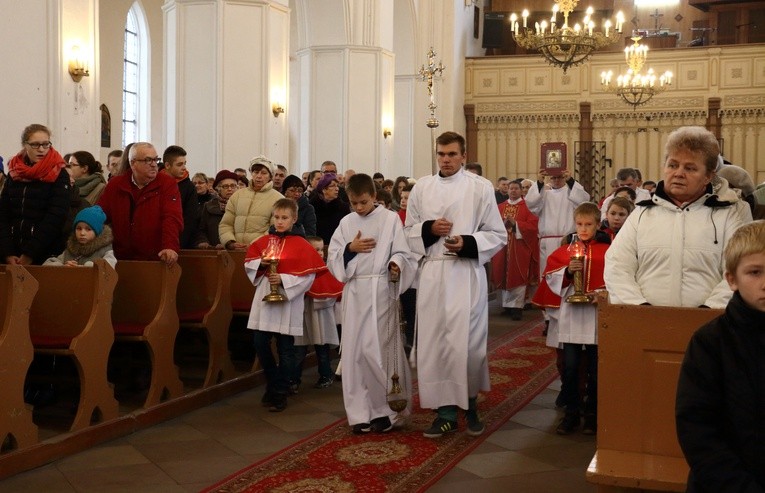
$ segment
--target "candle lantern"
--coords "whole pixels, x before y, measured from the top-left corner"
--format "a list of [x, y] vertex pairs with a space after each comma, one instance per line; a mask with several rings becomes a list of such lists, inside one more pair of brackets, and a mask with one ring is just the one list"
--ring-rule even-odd
[[[269, 273], [276, 273], [279, 260], [280, 245], [280, 241], [278, 237], [271, 237], [262, 257], [264, 262], [268, 264]], [[267, 302], [282, 302], [288, 300], [285, 296], [279, 292], [278, 284], [270, 283], [270, 292], [264, 297], [262, 301]]]
[[[584, 293], [583, 284], [583, 270], [573, 272], [574, 293], [566, 298], [566, 302], [574, 304], [578, 304], [591, 303], [593, 299], [592, 295]], [[569, 245], [568, 250], [570, 259], [585, 260], [586, 262], [586, 247], [583, 242], [579, 239], [577, 235], [573, 235], [572, 241]]]

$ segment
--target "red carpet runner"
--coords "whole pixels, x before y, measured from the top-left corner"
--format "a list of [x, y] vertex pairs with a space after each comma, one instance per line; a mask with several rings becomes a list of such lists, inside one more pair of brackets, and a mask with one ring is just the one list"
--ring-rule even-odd
[[417, 397], [407, 428], [386, 434], [352, 435], [345, 419], [339, 421], [309, 437], [235, 474], [204, 491], [209, 492], [271, 492], [275, 493], [308, 492], [421, 492], [434, 483], [474, 449], [492, 432], [498, 429], [514, 414], [551, 383], [557, 375], [554, 351], [544, 345], [541, 322], [536, 320], [489, 342], [489, 360], [492, 390], [479, 395], [479, 410], [488, 430], [480, 437], [471, 437], [464, 433], [464, 422], [460, 423], [460, 431], [435, 440], [422, 437], [422, 430], [429, 427], [435, 416], [433, 411], [420, 409]]

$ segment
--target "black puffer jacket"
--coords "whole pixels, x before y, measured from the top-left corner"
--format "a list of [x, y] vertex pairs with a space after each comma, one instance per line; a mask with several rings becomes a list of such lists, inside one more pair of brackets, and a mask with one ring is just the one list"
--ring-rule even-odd
[[348, 203], [342, 201], [341, 199], [337, 198], [327, 203], [318, 196], [309, 202], [314, 207], [316, 218], [316, 231], [318, 236], [322, 237], [325, 245], [329, 244], [332, 236], [337, 227], [344, 216], [350, 213], [350, 209]]
[[695, 493], [708, 492], [764, 492], [765, 486], [765, 312], [757, 311], [744, 303], [739, 293], [735, 292], [728, 305], [724, 314], [696, 331], [688, 346], [682, 366], [677, 389], [676, 408], [676, 424], [679, 443], [691, 468], [686, 491]]
[[42, 264], [48, 257], [58, 255], [61, 251], [63, 230], [70, 204], [70, 178], [65, 168], [62, 168], [55, 182], [50, 183], [39, 181], [24, 182], [14, 180], [8, 176], [0, 198], [0, 262], [5, 262], [6, 257], [14, 255], [19, 257], [23, 254], [30, 256], [35, 264]]

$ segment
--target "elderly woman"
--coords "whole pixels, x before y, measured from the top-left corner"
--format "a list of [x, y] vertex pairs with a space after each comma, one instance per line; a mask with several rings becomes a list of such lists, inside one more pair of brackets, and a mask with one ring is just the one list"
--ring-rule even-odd
[[219, 231], [219, 226], [229, 199], [238, 189], [238, 177], [234, 172], [227, 170], [222, 170], [216, 174], [213, 184], [213, 189], [217, 191], [214, 200], [210, 200], [203, 204], [200, 217], [199, 227], [197, 231], [196, 242], [196, 248], [203, 249], [223, 249], [224, 247], [220, 240]]
[[64, 240], [62, 232], [69, 206], [70, 194], [70, 178], [61, 155], [52, 147], [50, 130], [43, 125], [33, 124], [24, 129], [21, 140], [23, 149], [9, 161], [7, 166], [8, 174], [5, 185], [0, 196], [0, 262], [25, 265], [43, 263], [48, 257], [58, 255], [63, 249]]
[[326, 172], [316, 186], [315, 195], [309, 202], [314, 208], [316, 216], [316, 225], [317, 235], [323, 239], [325, 245], [329, 245], [331, 238], [341, 219], [346, 215], [350, 213], [349, 205], [339, 198], [339, 181], [336, 174]]
[[648, 205], [643, 202], [631, 213], [607, 253], [604, 277], [612, 303], [668, 306], [724, 308], [732, 293], [723, 277], [723, 251], [731, 235], [742, 223], [732, 200], [723, 200], [713, 193], [711, 184], [720, 148], [714, 135], [702, 127], [681, 127], [670, 134], [665, 148], [664, 179], [658, 183], [656, 191]]
[[200, 208], [210, 201], [217, 198], [216, 190], [214, 186], [215, 181], [213, 180], [211, 186], [209, 178], [205, 174], [200, 172], [193, 175], [192, 180], [191, 181], [195, 188], [197, 201]]
[[313, 207], [309, 202], [308, 198], [304, 194], [305, 186], [301, 179], [294, 175], [290, 175], [285, 178], [282, 188], [285, 197], [296, 201], [298, 205], [298, 217], [295, 225], [303, 228], [305, 236], [316, 236], [316, 215]]
[[101, 165], [92, 154], [86, 151], [76, 151], [69, 157], [69, 161], [67, 167], [71, 176], [74, 180], [74, 184], [79, 190], [80, 197], [85, 200], [91, 205], [95, 204], [102, 193], [106, 185], [106, 180], [103, 175]]
[[220, 242], [228, 249], [241, 249], [246, 248], [255, 240], [267, 233], [270, 224], [272, 209], [275, 202], [284, 197], [273, 189], [272, 182], [275, 166], [270, 160], [263, 156], [258, 156], [250, 161], [251, 179], [247, 188], [237, 190], [227, 202], [224, 215], [219, 226]]

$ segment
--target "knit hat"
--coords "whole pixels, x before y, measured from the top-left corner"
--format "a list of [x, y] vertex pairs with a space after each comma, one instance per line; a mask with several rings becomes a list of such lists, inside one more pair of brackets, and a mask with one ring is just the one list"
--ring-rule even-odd
[[317, 193], [322, 193], [322, 191], [334, 181], [340, 182], [337, 177], [334, 173], [326, 173], [320, 180], [315, 189]]
[[96, 205], [95, 206], [84, 208], [77, 214], [73, 222], [73, 232], [76, 228], [76, 225], [81, 222], [86, 223], [95, 232], [97, 236], [101, 234], [104, 228], [104, 223], [106, 220], [106, 215], [100, 206]]
[[238, 183], [239, 176], [235, 173], [231, 171], [225, 169], [218, 172], [215, 177], [213, 184], [213, 189], [216, 189], [220, 182], [226, 179], [231, 179]]
[[295, 175], [288, 175], [284, 180], [282, 186], [282, 190], [285, 191], [290, 188], [293, 187], [299, 188], [305, 190], [305, 185], [301, 179]]
[[753, 180], [746, 170], [736, 165], [726, 165], [718, 170], [717, 175], [727, 180], [731, 188], [740, 190], [742, 197], [746, 197], [752, 194], [755, 188]]
[[267, 169], [272, 177], [273, 177], [275, 170], [275, 166], [272, 161], [271, 161], [264, 156], [260, 155], [250, 160], [249, 167], [250, 172], [254, 171], [254, 168], [259, 165]]

